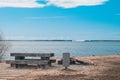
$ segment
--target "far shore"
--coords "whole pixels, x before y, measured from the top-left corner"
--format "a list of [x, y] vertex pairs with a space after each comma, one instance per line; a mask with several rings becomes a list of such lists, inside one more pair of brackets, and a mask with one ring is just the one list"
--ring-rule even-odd
[[[52, 65], [53, 66], [48, 69], [34, 68], [18, 68], [20, 69], [11, 68], [9, 64], [7, 64], [4, 62], [0, 63], [0, 80], [120, 80], [120, 55], [119, 54], [117, 55], [98, 56], [87, 56], [83, 57], [79, 56], [74, 57], [74, 58], [85, 62], [90, 63], [90, 65], [70, 65], [69, 69], [68, 70], [64, 70], [64, 67], [61, 65], [56, 64], [56, 63], [52, 64]], [[56, 58], [56, 60], [58, 60], [61, 58]]]

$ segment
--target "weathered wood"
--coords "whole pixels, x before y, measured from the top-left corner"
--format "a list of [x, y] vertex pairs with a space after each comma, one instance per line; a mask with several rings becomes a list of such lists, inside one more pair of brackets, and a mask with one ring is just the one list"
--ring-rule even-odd
[[51, 58], [49, 57], [41, 57], [42, 60], [49, 60]]
[[32, 57], [53, 57], [54, 55], [54, 53], [12, 53], [9, 55], [14, 56], [19, 56]]
[[15, 56], [15, 60], [24, 60], [25, 58], [25, 56]]
[[52, 63], [55, 63], [56, 61], [56, 59], [50, 59], [51, 64]]
[[42, 61], [44, 60], [7, 60], [6, 63], [9, 64], [38, 64], [39, 65], [44, 64], [48, 64], [48, 61], [46, 60]]
[[[72, 65], [76, 64], [75, 65], [77, 64], [78, 65], [95, 65], [92, 63], [80, 60], [74, 58], [70, 58], [70, 64]], [[63, 63], [63, 59], [59, 60], [57, 63], [60, 65], [64, 64]]]
[[65, 68], [66, 70], [67, 68], [70, 64], [70, 53], [63, 53], [63, 65]]
[[[54, 53], [11, 53], [10, 55], [15, 57], [15, 60], [9, 60], [5, 62], [12, 65], [10, 66], [13, 67], [17, 67], [15, 68], [27, 66], [30, 65], [37, 65], [38, 67], [49, 68], [47, 67], [51, 66], [52, 60], [51, 62], [50, 57], [53, 57], [54, 55]], [[41, 59], [25, 59], [25, 57], [41, 57]]]

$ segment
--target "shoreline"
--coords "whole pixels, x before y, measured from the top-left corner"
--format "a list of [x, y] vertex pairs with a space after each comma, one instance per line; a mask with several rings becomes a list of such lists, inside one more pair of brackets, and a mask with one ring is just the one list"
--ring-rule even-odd
[[94, 64], [95, 65], [70, 65], [69, 70], [65, 71], [63, 66], [61, 65], [52, 64], [54, 65], [48, 69], [19, 69], [11, 68], [9, 64], [1, 63], [0, 64], [0, 80], [4, 79], [11, 80], [69, 80], [67, 79], [72, 80], [118, 80], [120, 79], [119, 74], [120, 76], [120, 55], [109, 55], [105, 56], [79, 56], [73, 57], [82, 61], [83, 61]]

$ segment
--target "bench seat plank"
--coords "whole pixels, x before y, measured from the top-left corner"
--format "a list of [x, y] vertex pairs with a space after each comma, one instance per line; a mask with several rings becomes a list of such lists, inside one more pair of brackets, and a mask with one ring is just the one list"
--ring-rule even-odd
[[49, 61], [45, 60], [44, 61], [42, 60], [7, 60], [6, 63], [9, 64], [34, 64], [43, 65], [41, 64], [45, 65], [43, 64], [48, 64]]
[[54, 53], [11, 53], [11, 56], [19, 56], [32, 57], [53, 57], [54, 55]]

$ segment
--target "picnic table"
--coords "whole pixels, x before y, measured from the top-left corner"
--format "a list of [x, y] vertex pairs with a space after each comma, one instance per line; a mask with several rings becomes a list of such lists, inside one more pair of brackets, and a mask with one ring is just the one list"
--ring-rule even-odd
[[[16, 68], [25, 66], [30, 65], [37, 65], [38, 67], [47, 68], [52, 65], [51, 64], [51, 63], [56, 61], [50, 60], [50, 58], [54, 56], [54, 53], [11, 53], [10, 56], [12, 56], [16, 59], [14, 60], [7, 60], [6, 62], [7, 64], [11, 64], [11, 67], [15, 67]], [[39, 57], [39, 59], [33, 59], [33, 57]], [[30, 57], [30, 59], [27, 59], [27, 57]]]

